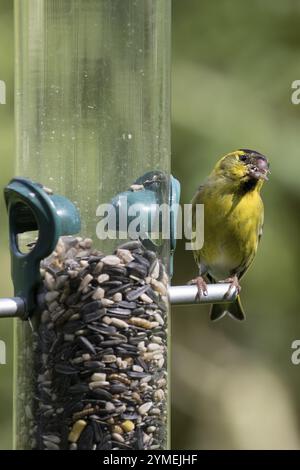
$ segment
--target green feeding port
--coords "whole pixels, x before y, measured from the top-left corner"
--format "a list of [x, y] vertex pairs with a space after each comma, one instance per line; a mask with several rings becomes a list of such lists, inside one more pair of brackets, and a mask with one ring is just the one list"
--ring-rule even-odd
[[168, 268], [170, 279], [173, 274], [173, 257], [176, 246], [178, 209], [180, 198], [180, 184], [178, 180], [172, 176], [169, 177], [164, 173], [160, 171], [151, 171], [138, 178], [131, 187], [135, 190], [128, 190], [118, 194], [111, 200], [111, 206], [108, 210], [107, 221], [107, 227], [114, 226], [113, 234], [118, 237], [124, 234], [135, 236], [134, 229], [138, 228], [138, 237], [142, 242], [144, 246], [158, 253], [164, 245], [167, 239], [169, 242], [170, 254], [165, 263]]
[[[39, 215], [28, 202], [16, 203], [11, 209], [11, 227], [22, 241], [22, 246], [29, 246], [28, 260], [38, 245], [51, 248], [38, 263], [39, 273], [30, 321], [15, 320], [15, 380], [14, 435], [16, 448], [50, 450], [75, 449], [163, 449], [169, 447], [169, 401], [168, 397], [169, 359], [168, 328], [169, 322], [168, 289], [170, 256], [174, 241], [161, 239], [153, 244], [142, 243], [138, 240], [98, 237], [99, 206], [109, 203], [125, 191], [132, 198], [150, 195], [150, 199], [169, 205], [170, 193], [170, 30], [171, 0], [60, 0], [15, 0], [16, 60], [16, 131], [17, 143], [15, 175], [41, 184], [47, 189], [45, 197], [56, 205], [66, 197], [73, 217], [48, 221], [42, 239]], [[162, 175], [160, 183], [150, 184], [139, 179], [149, 173]], [[71, 231], [58, 224], [59, 220], [75, 222]], [[37, 245], [31, 233], [39, 231]], [[81, 220], [81, 230], [77, 222], [77, 210]], [[16, 258], [26, 259], [16, 250]]]
[[[9, 216], [10, 244], [13, 283], [16, 297], [21, 297], [26, 307], [25, 319], [31, 315], [36, 305], [36, 289], [41, 280], [40, 271], [40, 262], [54, 251], [60, 237], [64, 235], [77, 234], [80, 230], [80, 216], [74, 205], [64, 197], [47, 193], [42, 186], [24, 178], [14, 178], [5, 189], [5, 198]], [[29, 245], [27, 253], [20, 236], [28, 233], [38, 235]]]

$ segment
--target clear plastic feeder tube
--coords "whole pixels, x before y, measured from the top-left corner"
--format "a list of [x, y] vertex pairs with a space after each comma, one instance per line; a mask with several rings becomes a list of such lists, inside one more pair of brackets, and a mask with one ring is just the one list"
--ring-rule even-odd
[[[15, 0], [16, 58], [16, 175], [27, 177], [68, 198], [79, 207], [82, 225], [80, 239], [70, 238], [62, 241], [53, 255], [41, 264], [43, 280], [39, 289], [39, 307], [30, 322], [16, 321], [15, 446], [20, 449], [161, 449], [168, 445], [168, 408], [167, 391], [168, 353], [167, 336], [168, 314], [166, 291], [169, 241], [165, 239], [157, 253], [158, 261], [150, 251], [133, 244], [113, 253], [122, 242], [118, 240], [99, 240], [96, 234], [98, 219], [96, 213], [99, 204], [108, 203], [116, 194], [128, 190], [135, 180], [149, 171], [161, 171], [168, 181], [170, 166], [170, 0]], [[31, 233], [23, 236], [22, 247], [33, 241]], [[163, 202], [168, 203], [168, 188], [166, 183]]]

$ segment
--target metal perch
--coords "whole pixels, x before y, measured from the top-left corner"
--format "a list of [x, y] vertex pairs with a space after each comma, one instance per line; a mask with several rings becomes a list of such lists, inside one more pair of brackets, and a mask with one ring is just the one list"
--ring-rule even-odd
[[[225, 296], [228, 291], [230, 284], [226, 283], [222, 284], [210, 284], [207, 286], [208, 294], [207, 296], [202, 296], [200, 300], [197, 297], [197, 286], [193, 285], [174, 286], [170, 286], [168, 290], [169, 300], [172, 305], [195, 304], [203, 304], [216, 303], [233, 302], [237, 296], [237, 292], [236, 287], [232, 289], [229, 295], [225, 299]], [[18, 317], [22, 318], [25, 314], [25, 303], [21, 298], [16, 297], [12, 298], [6, 298], [0, 299], [0, 318], [9, 318]]]
[[232, 302], [236, 299], [237, 295], [237, 291], [234, 286], [227, 297], [225, 297], [231, 284], [227, 283], [219, 284], [211, 284], [207, 285], [208, 295], [206, 296], [203, 295], [200, 300], [197, 296], [198, 290], [196, 285], [170, 286], [168, 291], [170, 303], [174, 305], [190, 304], [194, 304], [201, 303], [201, 304], [218, 303]]

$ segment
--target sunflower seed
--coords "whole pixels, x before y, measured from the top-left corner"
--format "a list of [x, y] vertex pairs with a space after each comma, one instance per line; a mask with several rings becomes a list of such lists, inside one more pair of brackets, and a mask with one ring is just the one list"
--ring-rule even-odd
[[111, 255], [104, 257], [102, 260], [103, 263], [110, 266], [116, 266], [120, 264], [120, 261], [119, 257], [112, 255]]

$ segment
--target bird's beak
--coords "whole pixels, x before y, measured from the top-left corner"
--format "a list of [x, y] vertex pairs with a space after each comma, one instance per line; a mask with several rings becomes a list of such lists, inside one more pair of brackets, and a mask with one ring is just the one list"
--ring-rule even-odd
[[268, 175], [270, 172], [269, 168], [269, 164], [267, 160], [262, 158], [257, 157], [254, 162], [251, 163], [249, 170], [249, 176], [258, 180], [260, 179], [267, 180], [268, 180]]

